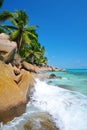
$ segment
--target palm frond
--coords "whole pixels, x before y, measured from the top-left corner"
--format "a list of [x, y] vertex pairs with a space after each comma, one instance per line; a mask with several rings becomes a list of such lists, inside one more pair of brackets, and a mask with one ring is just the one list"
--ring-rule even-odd
[[5, 25], [1, 25], [1, 27], [11, 32], [13, 31], [11, 30], [17, 30], [17, 27], [13, 26]]
[[12, 13], [8, 11], [2, 11], [4, 12], [0, 13], [0, 22], [2, 22], [13, 17], [13, 13]]
[[37, 41], [37, 36], [31, 32], [28, 31], [27, 33], [29, 37], [35, 38]]
[[13, 25], [17, 27], [18, 27], [18, 23], [13, 19], [10, 20]]
[[6, 33], [6, 31], [2, 28], [0, 26], [0, 33]]
[[41, 52], [35, 52], [34, 55], [37, 56], [35, 57], [39, 59], [41, 55]]
[[23, 42], [28, 44], [29, 46], [31, 44], [31, 40], [30, 40], [28, 35], [26, 34], [28, 33], [24, 33], [23, 36]]
[[19, 11], [15, 11], [14, 18], [14, 19], [17, 23], [19, 25], [24, 26], [28, 24], [28, 16], [25, 11], [21, 10]]
[[47, 63], [47, 58], [45, 57], [41, 57], [39, 61], [39, 64], [46, 63]]
[[11, 41], [12, 40], [16, 40], [20, 34], [20, 31], [18, 30], [16, 31], [11, 33], [10, 36]]
[[25, 30], [30, 31], [37, 29], [39, 26], [37, 25], [35, 26], [31, 26], [27, 27], [27, 29]]

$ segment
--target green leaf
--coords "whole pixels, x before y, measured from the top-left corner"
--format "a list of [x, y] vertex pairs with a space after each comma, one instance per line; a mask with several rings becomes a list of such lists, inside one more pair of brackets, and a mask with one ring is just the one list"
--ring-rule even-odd
[[31, 41], [28, 36], [27, 33], [24, 33], [23, 36], [23, 42], [28, 44], [29, 46], [31, 43]]
[[0, 33], [6, 33], [6, 31], [2, 28], [0, 26]]
[[5, 25], [1, 25], [1, 27], [9, 31], [16, 30], [17, 30], [17, 28], [13, 26]]
[[13, 13], [12, 13], [8, 11], [2, 11], [4, 12], [0, 13], [0, 22], [2, 22], [9, 19], [13, 17]]
[[12, 40], [16, 40], [20, 34], [19, 30], [16, 31], [11, 33], [10, 36], [11, 41]]
[[36, 30], [34, 29], [38, 28], [37, 24], [36, 26], [31, 26], [27, 27], [27, 29], [25, 30], [29, 31]]
[[28, 16], [24, 10], [19, 10], [21, 11], [15, 11], [14, 17], [15, 15], [14, 19], [18, 24], [19, 25], [23, 25], [24, 27], [27, 23], [28, 25]]
[[37, 36], [31, 32], [28, 31], [27, 33], [28, 35], [29, 36], [34, 38], [37, 39]]

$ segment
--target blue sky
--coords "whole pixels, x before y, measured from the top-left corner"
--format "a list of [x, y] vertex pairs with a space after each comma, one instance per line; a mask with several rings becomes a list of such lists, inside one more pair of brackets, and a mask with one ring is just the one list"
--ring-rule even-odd
[[23, 9], [24, 11], [25, 9], [28, 14], [30, 19], [30, 25], [38, 25], [40, 26], [37, 31], [39, 35], [39, 40], [41, 44], [45, 46], [47, 51], [46, 54], [49, 60], [49, 64], [56, 66], [58, 66], [64, 68], [87, 68], [87, 1], [85, 0], [42, 0], [30, 0], [32, 1], [26, 0], [20, 0], [22, 1], [14, 0], [5, 0], [2, 10], [11, 10], [9, 11], [19, 10]]

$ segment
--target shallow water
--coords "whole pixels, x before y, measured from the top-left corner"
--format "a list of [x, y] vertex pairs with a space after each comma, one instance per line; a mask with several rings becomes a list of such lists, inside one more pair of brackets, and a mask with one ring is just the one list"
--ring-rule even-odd
[[[59, 75], [58, 73], [60, 73], [60, 76], [62, 76], [62, 79], [52, 79], [52, 81], [50, 85], [49, 86], [46, 82], [40, 81], [37, 79], [36, 78], [35, 91], [32, 97], [31, 98], [31, 102], [27, 104], [27, 106], [26, 113], [10, 122], [6, 125], [2, 126], [2, 127], [0, 130], [24, 130], [23, 126], [24, 124], [28, 119], [32, 113], [40, 112], [44, 112], [44, 111], [48, 112], [52, 115], [54, 120], [56, 124], [60, 129], [61, 130], [87, 130], [87, 98], [85, 90], [87, 90], [86, 82], [84, 85], [82, 84], [84, 79], [87, 80], [84, 76], [80, 75], [84, 78], [78, 77], [80, 78], [76, 78], [79, 76], [75, 74], [73, 74], [70, 72], [65, 74], [59, 72], [56, 74]], [[58, 84], [62, 84], [69, 85], [68, 87], [71, 87], [75, 90], [73, 91], [59, 87], [58, 88]], [[82, 86], [86, 88], [85, 89], [81, 89]], [[53, 86], [56, 84], [57, 84], [57, 86]], [[76, 91], [79, 90], [78, 92]], [[79, 82], [79, 86], [78, 84]], [[85, 96], [84, 94], [85, 92]], [[67, 81], [68, 80], [70, 81]], [[77, 89], [74, 89], [75, 88]]]
[[76, 92], [81, 92], [83, 94], [87, 95], [87, 69], [70, 69], [66, 72], [48, 72], [48, 74], [54, 73], [56, 76], [60, 76], [63, 78], [59, 79], [51, 79], [47, 81], [49, 81], [51, 85], [56, 85], [64, 88], [67, 89], [67, 88], [71, 90], [78, 91]]

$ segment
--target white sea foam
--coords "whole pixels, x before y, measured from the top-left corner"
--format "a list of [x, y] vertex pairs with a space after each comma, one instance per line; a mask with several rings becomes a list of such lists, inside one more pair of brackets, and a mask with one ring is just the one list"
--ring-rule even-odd
[[26, 113], [21, 116], [17, 118], [16, 118], [12, 121], [6, 125], [3, 126], [0, 130], [24, 130], [23, 125], [28, 119], [31, 113], [32, 114], [33, 112], [42, 111], [46, 111], [50, 113], [52, 115], [55, 122], [58, 127], [60, 127], [60, 130], [87, 130], [87, 97], [79, 93], [75, 92], [74, 92], [57, 87], [58, 86], [53, 86], [49, 85], [44, 82], [40, 81], [36, 79], [37, 83], [36, 81], [34, 96], [33, 94], [32, 99], [30, 103], [28, 104], [27, 105]]
[[37, 80], [37, 83], [35, 88], [36, 90], [33, 97], [34, 103], [35, 106], [43, 110], [44, 111], [48, 111], [54, 118], [57, 125], [58, 126], [59, 126], [61, 130], [87, 130], [87, 100], [86, 96], [83, 95], [79, 93], [75, 92], [74, 92], [67, 90], [54, 86], [48, 85], [44, 82]]
[[69, 79], [65, 77], [61, 78], [64, 80], [68, 80]]

